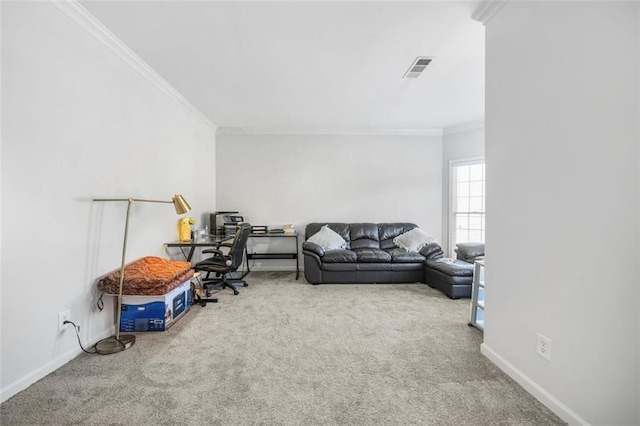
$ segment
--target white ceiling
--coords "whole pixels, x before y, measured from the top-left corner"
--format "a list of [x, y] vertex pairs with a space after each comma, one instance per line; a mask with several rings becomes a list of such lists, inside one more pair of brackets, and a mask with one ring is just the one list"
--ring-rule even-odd
[[[296, 130], [407, 130], [438, 129], [484, 119], [484, 27], [470, 17], [479, 2], [404, 2], [226, 1], [154, 1], [100, 2], [88, 1], [81, 4], [218, 126], [251, 129]], [[402, 78], [416, 56], [437, 57], [418, 79]]]

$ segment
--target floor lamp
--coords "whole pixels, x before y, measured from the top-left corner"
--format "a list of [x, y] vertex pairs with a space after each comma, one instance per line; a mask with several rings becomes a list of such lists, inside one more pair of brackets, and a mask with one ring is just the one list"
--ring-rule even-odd
[[97, 354], [110, 354], [120, 352], [125, 350], [132, 346], [135, 342], [135, 335], [120, 335], [120, 327], [122, 304], [122, 298], [125, 267], [125, 261], [129, 220], [131, 207], [134, 202], [165, 203], [174, 205], [177, 214], [184, 214], [191, 210], [190, 206], [181, 195], [175, 195], [171, 201], [127, 198], [101, 199], [93, 199], [93, 201], [100, 202], [128, 202], [125, 223], [121, 262], [119, 285], [117, 304], [117, 316], [115, 326], [115, 335], [104, 339], [96, 343], [95, 349]]

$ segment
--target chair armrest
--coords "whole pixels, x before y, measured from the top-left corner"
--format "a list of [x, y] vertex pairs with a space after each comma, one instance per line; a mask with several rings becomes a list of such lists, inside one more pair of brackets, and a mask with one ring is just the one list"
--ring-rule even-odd
[[205, 249], [207, 250], [202, 250], [202, 253], [205, 254], [205, 253], [207, 254], [211, 253], [215, 256], [225, 257], [225, 255], [221, 250], [217, 249]]
[[311, 242], [305, 241], [302, 246], [303, 250], [306, 250], [311, 252], [315, 254], [320, 257], [322, 257], [325, 253], [325, 251], [323, 247], [315, 243]]
[[219, 264], [221, 261], [229, 265], [231, 261], [231, 257], [227, 254], [226, 254], [219, 250], [215, 249], [208, 249], [201, 252], [204, 253], [213, 253], [213, 256], [200, 261], [195, 266], [201, 265], [212, 264]]

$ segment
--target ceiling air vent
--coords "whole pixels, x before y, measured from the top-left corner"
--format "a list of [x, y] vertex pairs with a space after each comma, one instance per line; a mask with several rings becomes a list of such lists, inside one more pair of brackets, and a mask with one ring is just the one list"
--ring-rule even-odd
[[409, 68], [403, 77], [404, 78], [415, 78], [419, 77], [424, 70], [431, 62], [433, 58], [430, 57], [418, 56]]

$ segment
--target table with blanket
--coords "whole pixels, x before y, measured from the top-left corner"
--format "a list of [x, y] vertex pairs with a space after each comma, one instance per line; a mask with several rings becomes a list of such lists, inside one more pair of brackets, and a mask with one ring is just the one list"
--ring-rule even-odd
[[[191, 280], [194, 274], [189, 262], [174, 261], [157, 257], [148, 256], [137, 260], [125, 266], [122, 293], [120, 324], [120, 331], [164, 331], [188, 310], [193, 298]], [[115, 295], [119, 293], [121, 275], [119, 270], [109, 273], [98, 281], [98, 288], [105, 293]]]
[[[184, 282], [190, 280], [194, 274], [190, 262], [176, 261], [156, 257], [148, 256], [137, 260], [125, 266], [122, 295], [161, 295], [169, 292]], [[99, 280], [98, 287], [102, 292], [113, 294], [118, 294], [120, 278], [120, 271], [119, 269], [108, 274]]]

